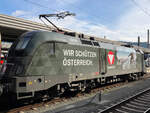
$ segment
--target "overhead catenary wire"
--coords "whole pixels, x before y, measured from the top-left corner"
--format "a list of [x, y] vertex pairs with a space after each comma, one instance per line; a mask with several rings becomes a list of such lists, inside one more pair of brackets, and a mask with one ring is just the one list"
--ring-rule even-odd
[[47, 7], [38, 3], [39, 2], [34, 2], [30, 0], [24, 0], [24, 1], [34, 5], [39, 7], [51, 10], [55, 12], [60, 12], [58, 10]]
[[[34, 5], [38, 7], [44, 8], [48, 10], [50, 10], [56, 12], [61, 12], [55, 9], [51, 8], [50, 8], [41, 4], [37, 2], [35, 2], [31, 0], [24, 0], [24, 1]], [[98, 26], [101, 25], [101, 24], [89, 21], [88, 20], [88, 24], [90, 24], [94, 26]], [[98, 16], [94, 14], [89, 14], [93, 16], [91, 17], [94, 17], [94, 19], [97, 19], [95, 20], [100, 21], [96, 18], [100, 18]], [[74, 5], [71, 6], [74, 7], [76, 9], [80, 9], [81, 12], [81, 8], [79, 8]], [[88, 12], [86, 11], [82, 9], [84, 12]], [[41, 20], [42, 22], [44, 21], [42, 20]], [[64, 0], [63, 2], [65, 2]], [[46, 24], [45, 22], [44, 24]], [[46, 27], [48, 27], [47, 25]]]
[[[73, 4], [70, 6], [74, 8], [74, 9], [82, 11], [86, 13], [88, 12], [89, 13], [88, 9], [84, 10], [83, 8], [77, 7]], [[91, 16], [94, 17], [95, 20], [98, 21], [100, 20], [97, 18], [99, 18], [98, 15], [93, 14], [95, 13], [90, 13]], [[97, 23], [90, 22], [91, 24], [98, 25]], [[64, 0], [63, 2], [67, 4], [66, 0], [65, 2]]]
[[[60, 12], [58, 10], [47, 7], [36, 2], [34, 2], [30, 0], [24, 0], [24, 1], [36, 6], [50, 10], [56, 12]], [[39, 18], [44, 24], [47, 28], [51, 30], [51, 27], [46, 24], [46, 22], [45, 22], [40, 18]]]
[[[52, 11], [57, 12], [61, 12], [59, 11], [58, 10], [47, 7], [36, 2], [34, 2], [30, 0], [24, 0], [24, 1], [34, 5], [42, 8], [49, 9]], [[94, 14], [89, 14], [93, 16], [91, 17], [96, 17], [93, 19], [97, 19], [95, 20], [99, 21], [97, 18], [99, 17]], [[88, 22], [91, 24], [98, 26], [98, 24], [93, 22]], [[81, 8], [75, 7], [77, 6], [72, 5], [72, 7], [74, 7], [76, 9], [80, 9], [81, 12]], [[65, 2], [64, 0], [63, 2]], [[82, 8], [82, 10], [83, 10], [83, 9]]]
[[141, 7], [142, 6], [138, 4], [135, 0], [131, 0], [135, 5], [137, 7], [147, 15], [150, 16], [150, 14], [145, 8]]

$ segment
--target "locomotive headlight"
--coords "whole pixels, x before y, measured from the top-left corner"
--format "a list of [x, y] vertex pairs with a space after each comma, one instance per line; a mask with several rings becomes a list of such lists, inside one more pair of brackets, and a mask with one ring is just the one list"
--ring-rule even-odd
[[32, 81], [28, 81], [30, 82], [27, 84], [32, 85]]

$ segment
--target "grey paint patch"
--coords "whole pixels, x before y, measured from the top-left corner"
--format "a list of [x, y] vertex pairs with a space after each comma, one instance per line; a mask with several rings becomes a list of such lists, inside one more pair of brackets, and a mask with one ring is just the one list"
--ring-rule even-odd
[[75, 107], [75, 105], [70, 105], [65, 108], [68, 109]]

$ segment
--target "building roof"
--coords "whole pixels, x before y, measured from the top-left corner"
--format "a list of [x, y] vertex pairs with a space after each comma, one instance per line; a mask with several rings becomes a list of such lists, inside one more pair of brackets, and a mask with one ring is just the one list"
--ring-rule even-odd
[[[27, 31], [39, 30], [50, 31], [48, 30], [52, 30], [55, 28], [51, 26], [46, 26], [46, 25], [31, 21], [20, 18], [18, 18], [6, 15], [0, 14], [0, 31], [2, 34], [2, 40], [4, 41], [15, 40], [18, 36]], [[98, 37], [86, 35], [84, 35], [84, 38], [87, 38], [94, 37], [96, 41], [97, 40], [105, 43], [109, 43], [118, 45], [122, 45], [126, 44], [118, 41], [115, 41], [111, 40]], [[150, 50], [148, 49], [136, 46], [135, 47], [135, 48], [139, 48], [144, 51], [150, 53]], [[64, 31], [73, 32], [73, 31], [67, 29], [63, 29]], [[76, 36], [83, 34], [83, 33], [76, 32]], [[2, 46], [3, 48], [3, 45]]]

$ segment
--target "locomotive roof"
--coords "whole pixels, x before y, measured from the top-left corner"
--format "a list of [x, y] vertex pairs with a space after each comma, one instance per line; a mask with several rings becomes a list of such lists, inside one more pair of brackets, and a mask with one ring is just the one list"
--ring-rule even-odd
[[[26, 48], [26, 52], [29, 53], [39, 45], [42, 43], [50, 41], [48, 42], [58, 42], [71, 44], [76, 45], [87, 45], [85, 46], [89, 45], [88, 46], [98, 47], [102, 48], [115, 50], [121, 46], [119, 46], [107, 43], [98, 42], [94, 40], [84, 39], [70, 36], [55, 32], [41, 31], [31, 31], [33, 32], [28, 32], [22, 35], [21, 37], [30, 37], [31, 39], [31, 40], [27, 46]], [[86, 44], [81, 41], [88, 41], [88, 44], [87, 42]], [[93, 42], [97, 43], [95, 44], [97, 45], [93, 45]], [[133, 50], [135, 49], [132, 48], [127, 48]], [[122, 47], [125, 49], [128, 47]], [[91, 46], [89, 43], [89, 42], [91, 42]]]
[[[54, 32], [42, 31], [31, 31], [33, 32], [29, 32], [24, 35], [31, 36], [32, 43], [37, 43], [35, 44], [39, 43], [38, 44], [48, 41], [55, 42], [67, 43], [70, 44], [79, 45], [83, 45], [94, 46], [92, 45], [86, 44], [82, 44], [81, 40], [85, 41], [89, 41], [96, 42], [93, 40], [92, 40], [81, 38], [81, 39], [79, 38], [66, 35], [59, 33]], [[99, 47], [109, 49], [115, 49], [116, 47], [116, 45], [111, 44], [102, 42], [98, 42], [96, 41], [97, 42], [99, 45]]]
[[[22, 35], [19, 39], [20, 41], [24, 39], [22, 38], [28, 38], [29, 40], [28, 44], [26, 45], [26, 49], [24, 51], [29, 55], [33, 53], [31, 51], [35, 50], [39, 45], [45, 42], [54, 42], [67, 43], [76, 45], [79, 44], [77, 45], [81, 44], [80, 39], [69, 36], [54, 32], [42, 31], [31, 31], [33, 32], [28, 32]], [[24, 49], [22, 48], [17, 48], [17, 45], [16, 47], [19, 51], [19, 49]], [[18, 44], [19, 46], [19, 43]]]
[[60, 33], [53, 32], [43, 31], [34, 31], [30, 32], [27, 32], [26, 35], [30, 35], [31, 37], [34, 41], [38, 41], [40, 43], [48, 41], [52, 41], [66, 43], [74, 43], [79, 44], [80, 42], [81, 41], [77, 38], [72, 37], [67, 35], [63, 35]]

